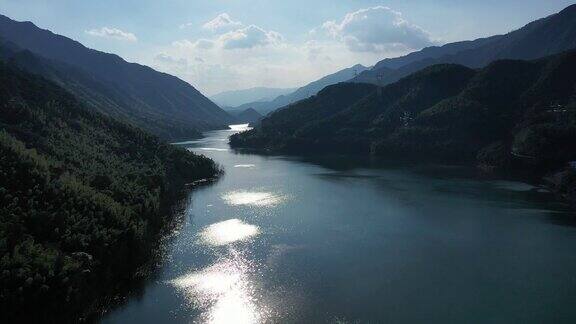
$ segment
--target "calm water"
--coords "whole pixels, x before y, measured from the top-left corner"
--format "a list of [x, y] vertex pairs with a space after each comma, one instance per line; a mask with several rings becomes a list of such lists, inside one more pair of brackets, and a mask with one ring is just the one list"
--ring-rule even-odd
[[454, 167], [387, 165], [347, 158], [300, 159], [234, 153], [228, 148], [227, 138], [233, 131], [216, 131], [208, 134], [207, 138], [185, 144], [190, 150], [210, 156], [225, 168], [226, 175], [214, 184], [192, 192], [182, 226], [169, 244], [167, 257], [155, 278], [149, 281], [140, 296], [131, 298], [126, 305], [108, 314], [103, 321], [107, 323], [260, 323], [271, 322], [326, 323], [576, 323], [576, 227], [566, 222], [566, 214], [543, 193], [537, 193], [533, 187], [518, 182], [486, 180], [476, 177], [468, 170]]

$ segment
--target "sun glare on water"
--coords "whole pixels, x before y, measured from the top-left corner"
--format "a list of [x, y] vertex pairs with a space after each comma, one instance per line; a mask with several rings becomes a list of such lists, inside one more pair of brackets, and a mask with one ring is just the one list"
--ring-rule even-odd
[[235, 167], [233, 168], [253, 168], [256, 166], [253, 164], [238, 164], [233, 166]]
[[222, 197], [225, 202], [230, 205], [246, 205], [262, 207], [263, 206], [270, 206], [275, 205], [283, 201], [284, 199], [283, 197], [269, 192], [260, 192], [238, 191], [234, 191], [225, 194]]
[[265, 321], [266, 313], [265, 308], [257, 306], [259, 301], [255, 289], [254, 284], [250, 279], [250, 273], [255, 266], [239, 253], [233, 251], [230, 256], [219, 261], [204, 270], [192, 272], [169, 282], [184, 294], [190, 303], [202, 311], [201, 323], [260, 323]]
[[220, 148], [206, 147], [202, 147], [198, 149], [204, 151], [224, 152], [228, 151], [228, 149], [224, 148]]
[[207, 244], [217, 246], [226, 245], [234, 242], [246, 240], [258, 235], [260, 231], [258, 226], [245, 223], [238, 219], [231, 219], [229, 220], [213, 224], [205, 228], [199, 235], [203, 242]]
[[230, 130], [233, 131], [244, 131], [252, 129], [249, 125], [250, 124], [240, 124], [236, 125], [229, 125]]

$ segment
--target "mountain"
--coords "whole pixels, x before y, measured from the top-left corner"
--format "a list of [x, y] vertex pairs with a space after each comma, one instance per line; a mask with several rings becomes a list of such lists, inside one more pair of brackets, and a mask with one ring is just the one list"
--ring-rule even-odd
[[243, 90], [226, 91], [219, 93], [210, 97], [210, 99], [223, 108], [240, 106], [247, 103], [254, 102], [269, 101], [279, 96], [288, 94], [294, 91], [294, 88], [276, 88], [257, 87]]
[[558, 13], [530, 23], [522, 28], [504, 35], [495, 36], [471, 41], [448, 44], [441, 47], [430, 47], [403, 57], [383, 60], [375, 65], [372, 69], [361, 74], [352, 81], [384, 85], [392, 83], [419, 70], [432, 65], [450, 63], [459, 64], [474, 68], [484, 67], [493, 61], [501, 59], [516, 59], [529, 60], [559, 53], [568, 50], [576, 48], [576, 5], [572, 5]]
[[232, 117], [187, 83], [173, 76], [158, 72], [148, 67], [133, 63], [128, 63], [118, 56], [90, 49], [75, 41], [39, 28], [29, 22], [17, 22], [0, 15], [0, 36], [5, 52], [8, 47], [12, 59], [30, 72], [40, 74], [54, 81], [86, 102], [90, 106], [101, 112], [131, 123], [167, 139], [179, 139], [199, 135], [198, 131], [223, 127], [233, 121]]
[[248, 109], [253, 109], [257, 111], [260, 115], [266, 115], [278, 108], [273, 108], [274, 106], [273, 102], [276, 101], [278, 102], [283, 101], [285, 96], [280, 96], [271, 101], [261, 101], [251, 102], [235, 107], [225, 107], [227, 111], [231, 114], [237, 114]]
[[264, 117], [255, 110], [251, 108], [249, 108], [245, 110], [237, 113], [233, 113], [234, 116], [238, 122], [244, 123], [248, 123], [252, 125], [256, 124], [258, 122]]
[[489, 168], [509, 166], [514, 160], [529, 160], [530, 165], [539, 165], [541, 170], [555, 170], [576, 159], [576, 65], [576, 50], [534, 61], [500, 60], [478, 70], [455, 64], [433, 65], [383, 88], [361, 83], [344, 83], [328, 87], [315, 96], [273, 113], [262, 120], [260, 125], [254, 129], [231, 137], [230, 143], [234, 147], [249, 147], [292, 153], [309, 153], [326, 152], [368, 154], [430, 161], [436, 159], [444, 161], [480, 164]]
[[289, 94], [280, 96], [271, 101], [260, 101], [248, 103], [231, 109], [229, 110], [242, 111], [251, 107], [263, 115], [265, 115], [277, 109], [291, 104], [310, 97], [314, 95], [327, 86], [347, 81], [353, 78], [358, 74], [368, 69], [368, 68], [358, 64], [352, 67], [344, 69], [333, 74], [331, 74], [297, 89], [297, 90]]
[[492, 36], [492, 37], [476, 39], [472, 41], [464, 41], [451, 43], [441, 46], [431, 46], [398, 58], [388, 58], [379, 62], [370, 70], [391, 69], [398, 69], [409, 64], [428, 59], [436, 59], [444, 56], [454, 54], [466, 50], [477, 48], [489, 43], [493, 42], [503, 37], [502, 35]]
[[[51, 81], [0, 62], [0, 257], [0, 321], [5, 323], [28, 322], [75, 322], [84, 317], [84, 312], [108, 297], [117, 294], [123, 285], [134, 282], [134, 273], [149, 260], [159, 241], [161, 230], [170, 223], [170, 204], [186, 184], [217, 175], [220, 171], [213, 161], [168, 144], [142, 130], [99, 113], [86, 106], [73, 95]], [[66, 301], [66, 307], [62, 308], [62, 301]]]

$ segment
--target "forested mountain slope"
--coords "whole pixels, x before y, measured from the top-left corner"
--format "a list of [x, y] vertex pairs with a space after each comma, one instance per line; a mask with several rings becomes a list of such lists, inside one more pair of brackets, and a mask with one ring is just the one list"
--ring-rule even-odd
[[395, 82], [402, 78], [431, 65], [448, 63], [464, 65], [473, 68], [483, 67], [496, 60], [505, 59], [514, 59], [531, 60], [558, 53], [576, 48], [576, 5], [572, 5], [558, 13], [545, 18], [534, 21], [519, 29], [506, 34], [470, 41], [453, 43], [438, 47], [427, 48], [400, 58], [386, 59], [376, 64], [374, 68], [359, 75], [353, 82], [364, 82], [383, 85]]
[[129, 281], [136, 267], [144, 263], [155, 244], [159, 231], [169, 220], [166, 208], [171, 197], [182, 188], [184, 183], [215, 176], [219, 171], [213, 161], [174, 147], [138, 129], [87, 108], [71, 94], [53, 83], [0, 62], [0, 319], [7, 323], [13, 320], [43, 322], [50, 318], [55, 321], [61, 317], [71, 321], [100, 297], [107, 294], [110, 288]]
[[[16, 22], [0, 14], [0, 39], [6, 52], [6, 48], [10, 48], [12, 59], [22, 65], [27, 71], [43, 75], [71, 92], [99, 111], [132, 123], [166, 139], [180, 139], [199, 135], [197, 131], [224, 127], [234, 121], [232, 117], [187, 83], [173, 76], [158, 72], [148, 67], [133, 63], [128, 63], [118, 56], [90, 49], [75, 41], [39, 28], [29, 22]], [[31, 53], [38, 58], [33, 60]]]
[[486, 169], [506, 169], [526, 172], [537, 178], [547, 175], [550, 185], [576, 206], [576, 170], [566, 167], [570, 161], [576, 161], [576, 68], [576, 50], [534, 61], [507, 60], [497, 61], [482, 69], [475, 70], [459, 65], [435, 65], [382, 88], [367, 84], [350, 83], [327, 87], [316, 96], [274, 113], [262, 120], [257, 128], [231, 137], [230, 142], [233, 147], [263, 149], [274, 152], [301, 153], [352, 153], [424, 161], [440, 160], [444, 162], [474, 164]]
[[310, 151], [347, 152], [396, 156], [434, 157], [451, 160], [466, 161], [474, 160], [480, 151], [496, 144], [506, 146], [506, 151], [550, 161], [563, 162], [576, 159], [576, 58], [575, 51], [535, 61], [504, 60], [495, 62], [483, 69], [475, 70], [459, 65], [435, 65], [378, 90], [372, 85], [347, 83], [326, 88], [316, 96], [277, 112], [262, 120], [261, 125], [254, 130], [232, 137], [231, 144], [237, 147], [256, 147], [279, 151], [300, 152]]

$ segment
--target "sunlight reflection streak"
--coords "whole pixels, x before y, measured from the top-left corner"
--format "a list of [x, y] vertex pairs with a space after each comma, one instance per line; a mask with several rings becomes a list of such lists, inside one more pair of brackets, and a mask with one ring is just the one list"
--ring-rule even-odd
[[201, 323], [258, 323], [265, 320], [266, 313], [265, 308], [257, 305], [259, 301], [256, 295], [254, 284], [250, 279], [250, 273], [256, 266], [238, 253], [233, 250], [230, 256], [217, 262], [208, 268], [190, 273], [170, 281], [179, 291], [183, 292], [190, 302], [202, 310]]
[[203, 241], [208, 244], [218, 246], [229, 244], [238, 241], [246, 240], [259, 234], [260, 232], [258, 226], [245, 223], [238, 219], [229, 220], [210, 225], [200, 232], [200, 236]]
[[229, 125], [230, 131], [243, 131], [250, 130], [253, 128], [248, 126], [250, 125], [248, 124], [239, 124], [237, 125]]
[[222, 196], [222, 197], [225, 202], [230, 205], [241, 205], [264, 206], [270, 206], [275, 205], [283, 201], [284, 197], [268, 192], [259, 192], [237, 191], [231, 191]]
[[233, 168], [253, 168], [256, 166], [253, 164], [238, 164], [233, 166], [235, 167]]

